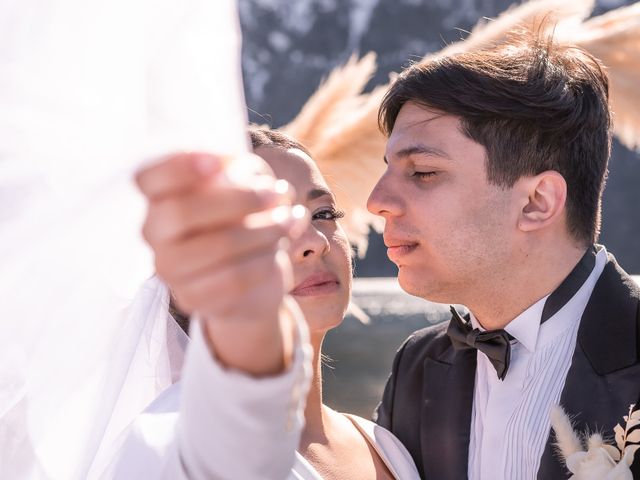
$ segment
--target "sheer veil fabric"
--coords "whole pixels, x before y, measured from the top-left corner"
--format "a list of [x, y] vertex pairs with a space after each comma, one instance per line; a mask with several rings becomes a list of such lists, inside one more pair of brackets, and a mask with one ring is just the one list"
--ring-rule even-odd
[[0, 187], [0, 457], [0, 479], [99, 479], [110, 462], [126, 427], [139, 412], [177, 378], [187, 339], [168, 314], [168, 290], [153, 274], [152, 257], [139, 235], [145, 207], [130, 178], [142, 162], [176, 151], [200, 150], [226, 154], [246, 151], [245, 114], [239, 67], [239, 31], [234, 0], [0, 0]]

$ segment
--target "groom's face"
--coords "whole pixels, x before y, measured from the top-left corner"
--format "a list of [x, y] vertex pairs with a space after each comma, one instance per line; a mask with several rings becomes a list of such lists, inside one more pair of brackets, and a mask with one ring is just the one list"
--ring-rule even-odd
[[512, 262], [518, 209], [511, 191], [488, 183], [485, 169], [486, 149], [463, 134], [457, 117], [428, 110], [413, 103], [407, 103], [401, 109], [388, 142], [385, 157], [387, 168], [372, 192], [368, 204], [369, 211], [385, 218], [384, 238], [389, 257], [399, 268], [398, 278], [402, 288], [411, 294], [439, 302], [470, 304], [475, 293], [485, 290], [478, 287], [508, 270], [505, 266]]

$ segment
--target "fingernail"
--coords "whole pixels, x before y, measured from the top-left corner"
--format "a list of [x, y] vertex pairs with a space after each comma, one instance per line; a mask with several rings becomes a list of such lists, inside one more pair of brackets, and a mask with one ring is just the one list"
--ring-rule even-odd
[[275, 192], [282, 196], [288, 195], [290, 191], [290, 187], [289, 183], [285, 180], [281, 179], [277, 179], [274, 185], [274, 188]]
[[256, 191], [258, 196], [264, 207], [270, 207], [275, 206], [279, 204], [282, 197], [276, 192], [270, 188], [258, 188]]
[[291, 243], [290, 239], [286, 237], [283, 237], [279, 239], [278, 244], [278, 249], [285, 251], [288, 251], [291, 245]]
[[298, 237], [305, 231], [308, 226], [309, 222], [309, 214], [307, 209], [302, 205], [298, 204], [291, 207], [290, 216], [291, 220], [290, 221], [289, 234], [294, 238]]
[[290, 205], [282, 205], [276, 207], [271, 210], [271, 217], [273, 221], [282, 225], [287, 231], [289, 235], [293, 238], [300, 236], [306, 229], [308, 225], [308, 214], [307, 209], [301, 205], [288, 206]]
[[287, 181], [282, 179], [278, 179], [275, 184], [274, 188], [278, 193], [281, 197], [283, 199], [289, 204], [294, 203], [296, 195], [295, 188]]
[[291, 218], [291, 207], [286, 205], [282, 205], [276, 207], [271, 210], [271, 217], [274, 222], [280, 224], [287, 225]]
[[201, 154], [197, 154], [193, 160], [193, 164], [196, 171], [201, 175], [206, 176], [211, 174], [219, 169], [220, 164], [219, 160], [215, 157], [211, 155]]
[[291, 207], [291, 215], [294, 219], [298, 220], [307, 218], [307, 210], [303, 205], [297, 204]]
[[265, 206], [273, 206], [285, 203], [290, 203], [292, 190], [288, 182], [284, 180], [278, 180], [267, 187], [261, 187], [257, 188], [258, 194], [264, 203]]

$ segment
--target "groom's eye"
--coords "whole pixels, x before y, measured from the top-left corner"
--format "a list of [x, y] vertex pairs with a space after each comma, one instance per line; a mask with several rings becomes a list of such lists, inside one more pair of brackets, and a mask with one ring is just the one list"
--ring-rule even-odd
[[436, 172], [432, 171], [426, 172], [417, 172], [417, 171], [413, 173], [413, 176], [420, 178], [428, 178], [436, 175]]

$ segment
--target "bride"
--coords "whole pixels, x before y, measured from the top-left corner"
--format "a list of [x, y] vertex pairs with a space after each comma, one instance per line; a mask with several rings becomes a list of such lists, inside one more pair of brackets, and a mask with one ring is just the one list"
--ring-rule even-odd
[[[198, 313], [201, 321], [191, 324], [192, 343], [182, 381], [167, 390], [135, 423], [120, 460], [117, 478], [295, 478], [404, 479], [420, 478], [408, 452], [390, 432], [360, 417], [337, 412], [322, 403], [321, 348], [325, 332], [341, 323], [350, 299], [352, 274], [349, 243], [338, 221], [342, 215], [331, 192], [307, 150], [296, 141], [276, 131], [252, 129], [251, 138], [254, 150], [283, 182], [257, 192], [215, 181], [220, 174], [215, 159], [196, 155], [196, 168], [189, 170], [189, 161], [168, 160], [139, 173], [138, 182], [150, 205], [144, 234], [153, 248], [159, 275], [169, 284], [180, 308]], [[298, 325], [301, 311], [308, 326], [312, 373], [306, 401], [300, 393], [307, 385], [304, 380], [305, 330]], [[277, 255], [280, 237], [289, 237], [288, 263]], [[281, 212], [277, 220], [256, 218], [256, 213], [273, 208]], [[289, 201], [307, 208], [309, 220], [299, 218], [300, 207], [275, 206]], [[294, 299], [300, 309], [283, 299], [286, 292]], [[304, 428], [298, 416], [304, 407]]]

